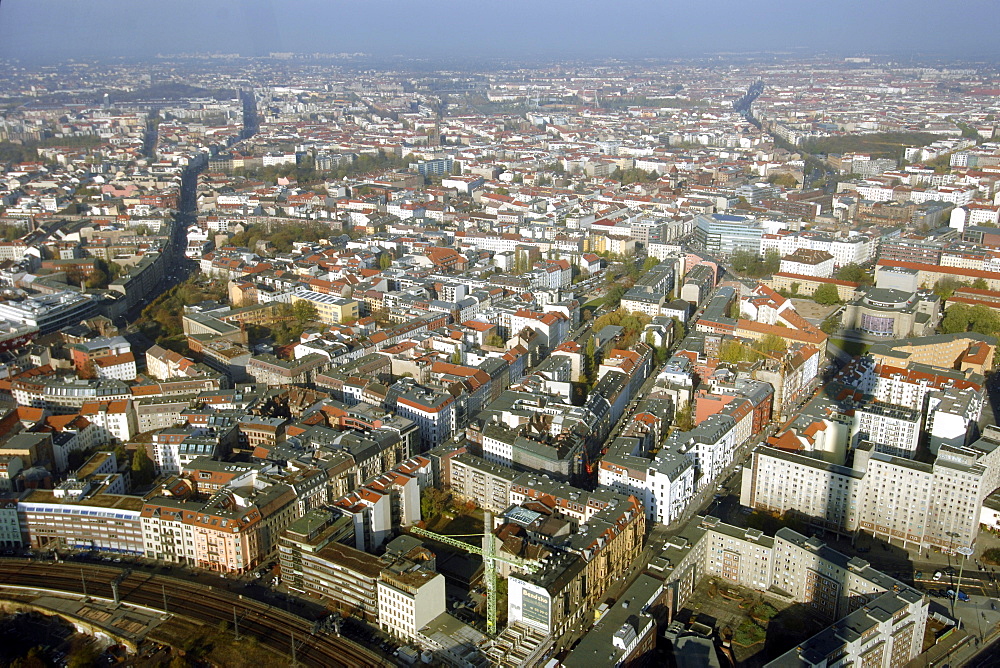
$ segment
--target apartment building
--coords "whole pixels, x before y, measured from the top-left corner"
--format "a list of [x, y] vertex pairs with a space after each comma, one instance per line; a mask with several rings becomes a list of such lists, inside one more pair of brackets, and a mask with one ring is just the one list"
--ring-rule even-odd
[[794, 274], [823, 278], [832, 278], [835, 264], [833, 255], [826, 251], [800, 248], [791, 253], [782, 257], [780, 263], [780, 272]]
[[338, 542], [346, 530], [354, 531], [342, 521], [338, 523], [331, 513], [315, 509], [289, 525], [279, 541], [279, 556], [284, 584], [291, 590], [315, 597], [347, 616], [352, 616], [371, 622], [378, 621], [378, 600], [377, 583], [382, 567], [378, 557]]
[[157, 497], [144, 503], [141, 512], [144, 554], [147, 558], [181, 565], [194, 565], [196, 561], [195, 551], [194, 528], [193, 523], [184, 521], [195, 516], [201, 511], [202, 503], [166, 497]]
[[446, 611], [445, 578], [439, 573], [423, 568], [408, 560], [400, 560], [381, 568], [377, 582], [378, 618], [379, 627], [392, 636], [406, 640], [414, 639], [418, 631]]
[[666, 451], [660, 456], [649, 458], [638, 456], [631, 439], [618, 438], [610, 445], [607, 453], [600, 461], [598, 471], [598, 485], [626, 495], [632, 495], [641, 501], [645, 510], [647, 522], [671, 523], [681, 514], [694, 494], [696, 467], [691, 458]]
[[862, 559], [848, 557], [830, 548], [816, 538], [809, 538], [787, 528], [780, 529], [774, 537], [763, 535], [760, 531], [728, 525], [712, 517], [698, 517], [668, 542], [660, 557], [651, 561], [650, 570], [663, 578], [667, 604], [672, 613], [687, 605], [700, 581], [706, 577], [718, 578], [755, 590], [765, 597], [775, 596], [786, 602], [796, 602], [807, 606], [817, 615], [828, 620], [831, 625], [767, 665], [772, 668], [788, 666], [820, 667], [846, 664], [887, 667], [905, 665], [921, 652], [928, 615], [928, 600], [918, 591], [874, 569]]
[[316, 373], [329, 364], [329, 358], [316, 352], [294, 360], [282, 360], [270, 354], [264, 354], [252, 357], [246, 364], [246, 371], [256, 382], [271, 386], [282, 386], [311, 383]]
[[507, 508], [511, 484], [520, 474], [507, 466], [498, 465], [477, 456], [464, 452], [448, 458], [446, 468], [448, 472], [444, 484], [449, 486], [453, 493], [465, 499], [474, 501], [479, 506], [485, 510], [496, 513], [502, 512]]
[[139, 432], [138, 421], [134, 406], [130, 400], [122, 400], [118, 401], [98, 401], [86, 402], [81, 406], [80, 413], [99, 429], [99, 437], [102, 442], [126, 442], [134, 435]]
[[42, 408], [58, 414], [77, 413], [85, 403], [96, 401], [118, 401], [130, 399], [133, 395], [129, 386], [123, 381], [107, 379], [89, 380], [49, 376], [35, 379], [27, 378], [15, 380], [11, 383], [11, 391], [18, 405]]
[[417, 386], [414, 386], [401, 392], [395, 397], [394, 406], [397, 414], [415, 422], [419, 428], [421, 451], [425, 451], [439, 445], [452, 435], [457, 427], [457, 420], [455, 398], [448, 394]]
[[895, 457], [913, 458], [916, 454], [923, 425], [923, 417], [921, 413], [910, 408], [877, 402], [866, 402], [854, 408], [853, 444], [865, 441], [871, 442], [879, 452]]
[[18, 501], [18, 511], [28, 544], [37, 549], [44, 550], [55, 549], [59, 550], [78, 549], [143, 556], [144, 548], [140, 515], [143, 503], [140, 497], [101, 493], [85, 496], [89, 486], [83, 486], [78, 492], [63, 490], [32, 490]]
[[306, 302], [315, 307], [319, 321], [329, 325], [338, 325], [356, 320], [359, 316], [359, 306], [357, 301], [333, 295], [306, 290], [300, 290], [291, 295], [292, 304], [302, 301]]
[[[507, 524], [518, 524], [518, 518], [522, 513], [547, 515], [570, 526], [570, 535], [546, 544], [551, 548], [541, 567], [530, 574], [511, 574], [508, 579], [508, 619], [511, 624], [520, 622], [543, 633], [558, 636], [572, 628], [577, 628], [603, 597], [615, 574], [624, 572], [640, 552], [645, 531], [646, 513], [637, 499], [607, 490], [591, 492], [536, 477], [531, 474], [523, 474], [513, 484], [511, 490], [511, 509], [504, 515]], [[528, 504], [538, 511], [527, 510]]]
[[744, 472], [740, 504], [781, 514], [792, 510], [813, 526], [847, 535], [859, 530], [888, 541], [923, 549], [934, 548], [953, 554], [958, 548], [971, 546], [976, 537], [983, 500], [1000, 485], [1000, 428], [988, 426], [980, 439], [969, 445], [941, 445], [933, 464], [885, 454], [873, 443], [863, 442], [857, 446], [851, 467], [830, 463], [813, 455], [767, 447], [756, 448]]

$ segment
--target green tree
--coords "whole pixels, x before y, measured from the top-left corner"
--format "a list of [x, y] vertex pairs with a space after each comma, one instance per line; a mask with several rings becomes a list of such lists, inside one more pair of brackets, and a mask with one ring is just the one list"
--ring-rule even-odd
[[145, 485], [152, 481], [155, 474], [155, 467], [144, 446], [140, 444], [133, 455], [131, 468], [133, 475], [133, 482], [140, 486]]
[[444, 490], [433, 487], [426, 487], [421, 494], [421, 507], [422, 519], [426, 519], [439, 516], [445, 512], [451, 503], [451, 494]]
[[605, 298], [605, 304], [610, 308], [617, 309], [625, 292], [625, 287], [618, 283], [615, 283], [608, 288]]
[[81, 366], [78, 371], [78, 377], [85, 380], [97, 379], [97, 374], [95, 362], [91, 359], [87, 359]]
[[730, 256], [730, 267], [735, 273], [754, 278], [758, 278], [775, 273], [780, 269], [780, 254], [773, 249], [766, 252], [763, 258], [748, 250], [738, 249]]
[[91, 643], [87, 643], [74, 650], [68, 658], [66, 664], [67, 668], [90, 668], [96, 665], [99, 654], [98, 650]]
[[308, 300], [297, 300], [292, 306], [292, 314], [295, 319], [300, 325], [317, 320], [318, 316], [318, 312], [316, 306]]
[[744, 274], [748, 272], [756, 259], [754, 254], [748, 251], [741, 249], [736, 249], [730, 257], [730, 261], [731, 269], [737, 273]]
[[597, 318], [592, 326], [594, 332], [600, 332], [605, 326], [619, 326], [623, 328], [623, 340], [620, 346], [627, 348], [637, 341], [641, 332], [651, 320], [650, 315], [639, 312], [629, 312], [623, 308], [618, 309]]
[[674, 342], [682, 340], [686, 335], [686, 327], [684, 323], [677, 317], [673, 317], [673, 338]]
[[36, 646], [29, 649], [25, 656], [15, 658], [8, 664], [10, 668], [47, 668], [49, 664], [44, 660], [45, 652], [41, 646]]
[[1000, 315], [988, 307], [978, 305], [970, 306], [959, 303], [953, 303], [948, 308], [939, 326], [939, 332], [947, 334], [970, 332], [993, 336], [1000, 332]]
[[789, 172], [782, 172], [780, 173], [775, 173], [768, 176], [767, 182], [776, 185], [786, 188], [797, 188], [798, 182], [793, 174]]
[[820, 328], [826, 334], [830, 335], [837, 331], [840, 327], [840, 319], [838, 315], [834, 313], [822, 322]]
[[1000, 564], [1000, 548], [994, 547], [985, 550], [982, 556], [984, 562], [992, 564]]
[[755, 347], [758, 351], [765, 353], [781, 353], [787, 350], [787, 344], [785, 340], [776, 334], [766, 334], [758, 341]]
[[987, 282], [984, 278], [976, 278], [972, 283], [970, 287], [981, 290], [988, 290], [989, 286]]
[[384, 253], [379, 256], [379, 268], [383, 270], [390, 268], [392, 264], [392, 257], [388, 253]]
[[966, 285], [965, 283], [951, 276], [944, 276], [934, 284], [933, 292], [943, 300], [949, 300], [957, 289]]
[[531, 262], [529, 252], [524, 250], [515, 250], [515, 255], [513, 271], [514, 275], [521, 275], [531, 270]]
[[505, 346], [505, 341], [498, 333], [493, 333], [486, 337], [485, 345], [493, 347], [502, 348]]
[[769, 249], [765, 254], [763, 260], [763, 275], [771, 275], [778, 272], [780, 269], [781, 255], [776, 249]]
[[841, 303], [839, 293], [836, 286], [830, 283], [826, 283], [821, 285], [814, 291], [813, 296], [814, 301], [822, 305], [832, 305]]
[[730, 364], [737, 364], [749, 360], [752, 350], [740, 341], [736, 340], [728, 340], [721, 343], [718, 350], [718, 358], [721, 363]]
[[690, 401], [686, 401], [676, 412], [673, 423], [676, 428], [681, 431], [691, 431], [695, 426], [694, 422], [693, 405]]
[[870, 285], [874, 283], [874, 277], [863, 269], [861, 266], [855, 263], [849, 263], [839, 268], [835, 278], [840, 280], [857, 283], [864, 285]]
[[596, 379], [596, 371], [599, 365], [598, 353], [594, 336], [590, 336], [587, 340], [584, 350], [583, 366], [582, 371], [582, 380], [589, 384], [593, 384]]
[[169, 668], [188, 668], [192, 665], [190, 661], [184, 656], [178, 655], [174, 655], [169, 664]]

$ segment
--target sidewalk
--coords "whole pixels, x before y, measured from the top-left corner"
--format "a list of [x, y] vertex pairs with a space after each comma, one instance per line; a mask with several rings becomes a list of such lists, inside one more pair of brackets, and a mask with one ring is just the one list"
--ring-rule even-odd
[[947, 665], [956, 666], [966, 665], [972, 658], [982, 653], [1000, 637], [1000, 605], [994, 611], [991, 597], [971, 596], [969, 602], [955, 601], [953, 616], [950, 601], [942, 599], [932, 599], [932, 611], [944, 609], [944, 615], [955, 618], [960, 626], [947, 641], [933, 647], [909, 664], [914, 667], [939, 666]]

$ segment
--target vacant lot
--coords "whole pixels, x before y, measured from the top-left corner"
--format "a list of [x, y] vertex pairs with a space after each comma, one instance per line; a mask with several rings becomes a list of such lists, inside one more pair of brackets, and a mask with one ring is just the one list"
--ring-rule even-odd
[[821, 305], [809, 299], [793, 298], [792, 300], [795, 310], [804, 318], [817, 326], [838, 308], [838, 305]]

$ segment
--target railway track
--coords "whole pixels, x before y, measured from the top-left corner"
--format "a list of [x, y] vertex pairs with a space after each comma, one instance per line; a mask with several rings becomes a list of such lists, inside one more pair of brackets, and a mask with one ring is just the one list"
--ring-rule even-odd
[[[241, 635], [253, 635], [264, 645], [290, 658], [294, 655], [297, 663], [306, 666], [341, 666], [353, 668], [394, 665], [383, 658], [342, 637], [312, 634], [313, 621], [255, 600], [181, 579], [134, 571], [123, 579], [119, 586], [119, 601], [160, 611], [164, 611], [166, 591], [166, 612], [212, 625], [222, 622], [232, 623], [235, 614]], [[112, 581], [121, 574], [122, 569], [108, 566], [40, 563], [23, 560], [0, 561], [0, 587], [6, 585], [54, 590], [74, 594], [113, 599]]]

